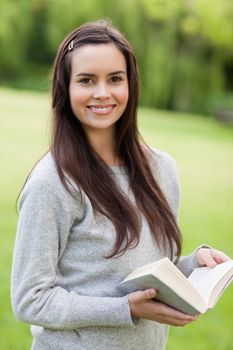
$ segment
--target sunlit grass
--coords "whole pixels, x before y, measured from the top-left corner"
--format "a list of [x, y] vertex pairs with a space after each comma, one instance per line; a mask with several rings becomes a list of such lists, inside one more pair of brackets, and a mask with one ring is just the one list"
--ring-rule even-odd
[[[140, 129], [144, 138], [151, 146], [161, 148], [175, 157], [179, 170], [181, 186], [181, 200], [180, 223], [184, 237], [184, 253], [188, 253], [203, 242], [219, 248], [233, 256], [233, 217], [232, 213], [233, 201], [233, 128], [222, 125], [211, 119], [176, 113], [171, 113], [144, 109], [140, 109]], [[48, 138], [50, 109], [48, 96], [44, 94], [20, 92], [0, 88], [0, 108], [1, 112], [0, 145], [1, 173], [0, 191], [1, 195], [0, 202], [0, 245], [1, 249], [0, 260], [1, 278], [0, 291], [0, 328], [1, 332], [0, 343], [0, 349], [7, 350], [25, 350], [30, 348], [31, 339], [28, 326], [17, 322], [11, 312], [9, 291], [11, 260], [14, 241], [17, 216], [15, 210], [15, 200], [26, 176], [33, 164], [48, 147]], [[200, 350], [232, 350], [233, 339], [232, 328], [233, 300], [231, 296], [233, 290], [231, 285], [213, 311], [209, 312], [201, 317], [199, 321], [183, 328], [173, 328], [170, 332], [168, 349], [173, 350], [179, 349]]]

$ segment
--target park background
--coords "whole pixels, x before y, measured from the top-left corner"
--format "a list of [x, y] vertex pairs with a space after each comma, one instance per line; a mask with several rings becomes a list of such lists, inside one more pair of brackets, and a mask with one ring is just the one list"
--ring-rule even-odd
[[[15, 202], [24, 180], [32, 165], [48, 147], [49, 141], [50, 105], [50, 94], [49, 90], [52, 64], [58, 46], [66, 34], [82, 23], [101, 18], [109, 18], [127, 37], [136, 51], [141, 76], [141, 94], [139, 116], [139, 124], [141, 133], [147, 143], [167, 151], [176, 159], [179, 169], [181, 188], [180, 224], [184, 239], [183, 254], [187, 253], [203, 242], [219, 248], [233, 257], [233, 123], [233, 2], [226, 0], [83, 0], [0, 0], [0, 157], [1, 161], [0, 202], [0, 276], [0, 350], [29, 350], [31, 340], [29, 327], [14, 319], [10, 304], [10, 273], [17, 218]], [[214, 350], [231, 350], [233, 342], [232, 324], [233, 318], [233, 286], [229, 286], [214, 309], [201, 316], [199, 321], [183, 328], [171, 328], [167, 350], [185, 349]]]

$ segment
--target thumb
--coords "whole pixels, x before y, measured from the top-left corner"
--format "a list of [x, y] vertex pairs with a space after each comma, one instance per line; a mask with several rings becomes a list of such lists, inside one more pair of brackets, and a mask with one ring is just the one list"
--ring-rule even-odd
[[149, 288], [151, 289], [147, 289], [143, 291], [138, 291], [134, 293], [135, 299], [138, 301], [148, 300], [153, 298], [155, 297], [157, 293], [155, 289]]

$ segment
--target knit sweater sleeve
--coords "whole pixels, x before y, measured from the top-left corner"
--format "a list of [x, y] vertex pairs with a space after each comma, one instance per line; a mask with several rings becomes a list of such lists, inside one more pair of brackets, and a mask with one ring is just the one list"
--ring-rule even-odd
[[67, 244], [67, 238], [74, 219], [80, 209], [74, 199], [65, 191], [58, 190], [51, 180], [48, 184], [41, 180], [29, 181], [23, 192], [20, 203], [20, 212], [13, 260], [11, 288], [12, 307], [17, 318], [25, 322], [47, 328], [64, 330], [90, 326], [125, 326], [134, 327], [130, 314], [127, 296], [123, 297], [96, 297], [80, 295], [73, 291], [67, 290], [55, 283], [60, 255]]

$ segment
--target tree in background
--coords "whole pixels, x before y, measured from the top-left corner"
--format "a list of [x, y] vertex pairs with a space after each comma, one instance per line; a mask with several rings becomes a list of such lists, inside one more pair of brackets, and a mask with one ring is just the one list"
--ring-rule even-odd
[[28, 19], [30, 18], [30, 7], [27, 1], [23, 0], [0, 0], [0, 53], [1, 51], [0, 60], [0, 80], [7, 78], [13, 79], [17, 76], [21, 75], [21, 72], [24, 68], [26, 57], [25, 53], [27, 42], [27, 36], [30, 29], [30, 24]]
[[[215, 0], [178, 0], [174, 1], [162, 0], [140, 0], [149, 23], [149, 29], [150, 51], [147, 51], [147, 71], [145, 82], [148, 90], [144, 98], [147, 104], [164, 108], [205, 113], [211, 112], [214, 102], [223, 95], [233, 90], [232, 82], [233, 56], [233, 3], [226, 0], [221, 1]], [[150, 78], [153, 71], [154, 77]]]
[[0, 44], [1, 54], [0, 58], [1, 80], [12, 79], [32, 76], [32, 88], [41, 78], [45, 79], [44, 67], [47, 71], [50, 67], [58, 45], [66, 34], [82, 23], [100, 18], [110, 18], [119, 29], [124, 32], [134, 47], [137, 54], [141, 75], [141, 104], [163, 109], [172, 109], [208, 114], [222, 105], [232, 107], [233, 75], [233, 2], [226, 0], [151, 0], [120, 0], [116, 1], [102, 0], [87, 0], [78, 2], [74, 0], [0, 0], [1, 12], [0, 17]]
[[30, 24], [30, 29], [27, 36], [26, 55], [27, 61], [33, 64], [38, 65], [48, 65], [48, 63], [52, 61], [53, 54], [50, 45], [50, 41], [48, 36], [48, 32], [49, 22], [50, 21], [48, 13], [48, 0], [34, 0], [31, 7]]

